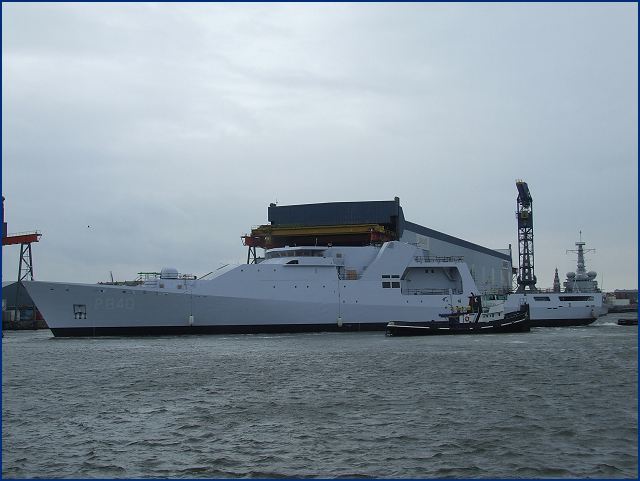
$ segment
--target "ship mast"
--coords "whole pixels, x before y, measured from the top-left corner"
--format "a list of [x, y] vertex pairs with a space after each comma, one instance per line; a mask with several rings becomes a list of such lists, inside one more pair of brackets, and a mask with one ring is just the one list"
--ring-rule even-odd
[[587, 244], [581, 240], [581, 229], [579, 232], [579, 241], [575, 243], [577, 249], [567, 249], [565, 253], [577, 253], [577, 261], [576, 278], [580, 279], [586, 276], [586, 271], [584, 257], [584, 252], [595, 252], [595, 249], [584, 249], [584, 245]]
[[597, 281], [594, 280], [596, 276], [596, 272], [587, 272], [585, 264], [584, 254], [588, 252], [595, 252], [596, 250], [592, 248], [586, 250], [584, 247], [586, 243], [581, 240], [581, 231], [579, 231], [579, 241], [575, 243], [577, 249], [567, 249], [565, 253], [577, 253], [577, 268], [575, 273], [568, 273], [565, 285], [566, 290], [576, 292], [583, 291], [587, 292], [594, 291], [598, 291], [597, 285]]

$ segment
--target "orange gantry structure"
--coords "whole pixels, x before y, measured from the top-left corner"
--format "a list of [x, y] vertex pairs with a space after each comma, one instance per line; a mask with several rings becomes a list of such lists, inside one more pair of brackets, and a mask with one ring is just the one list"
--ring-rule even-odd
[[28, 232], [17, 233], [8, 235], [2, 237], [2, 246], [9, 245], [25, 244], [27, 243], [38, 242], [42, 234], [37, 231], [32, 231]]
[[4, 205], [5, 197], [2, 195], [2, 246], [15, 245], [20, 245], [21, 247], [18, 275], [18, 282], [26, 279], [33, 280], [33, 265], [31, 244], [39, 241], [42, 234], [38, 231], [21, 232], [12, 234], [7, 234], [7, 224], [4, 220]]

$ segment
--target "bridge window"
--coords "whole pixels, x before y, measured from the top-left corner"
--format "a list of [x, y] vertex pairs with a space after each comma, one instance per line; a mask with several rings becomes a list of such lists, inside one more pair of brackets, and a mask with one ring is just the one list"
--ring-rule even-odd
[[265, 259], [277, 258], [286, 257], [322, 257], [324, 253], [324, 250], [312, 249], [291, 249], [293, 250], [277, 251], [266, 252]]
[[559, 296], [559, 300], [562, 301], [593, 301], [595, 297], [591, 296]]

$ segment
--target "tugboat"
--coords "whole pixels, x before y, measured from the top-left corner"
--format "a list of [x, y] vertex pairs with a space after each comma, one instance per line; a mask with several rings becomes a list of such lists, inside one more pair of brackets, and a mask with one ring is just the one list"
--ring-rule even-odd
[[390, 336], [418, 336], [456, 334], [477, 334], [500, 333], [530, 332], [529, 304], [522, 305], [519, 311], [505, 312], [505, 302], [494, 298], [489, 300], [487, 308], [482, 306], [482, 297], [471, 294], [469, 308], [463, 311], [454, 309], [439, 316], [447, 320], [415, 321], [392, 321], [387, 324], [385, 335]]
[[627, 326], [639, 325], [638, 324], [638, 319], [637, 317], [635, 318], [619, 318], [617, 322], [618, 325]]

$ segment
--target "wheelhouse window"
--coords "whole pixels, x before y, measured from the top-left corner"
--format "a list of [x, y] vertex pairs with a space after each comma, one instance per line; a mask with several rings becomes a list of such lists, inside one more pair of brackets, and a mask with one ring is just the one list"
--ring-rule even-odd
[[265, 259], [277, 258], [286, 257], [322, 257], [324, 253], [324, 250], [312, 249], [297, 249], [293, 250], [275, 251], [266, 252]]
[[550, 301], [550, 298], [547, 296], [534, 296], [534, 300], [539, 301]]
[[591, 296], [559, 296], [559, 300], [562, 301], [593, 301], [595, 297]]

